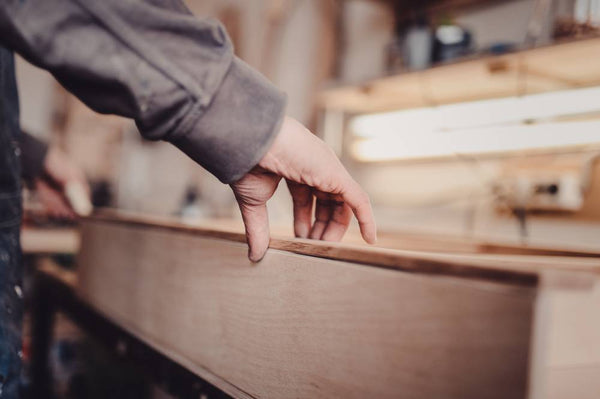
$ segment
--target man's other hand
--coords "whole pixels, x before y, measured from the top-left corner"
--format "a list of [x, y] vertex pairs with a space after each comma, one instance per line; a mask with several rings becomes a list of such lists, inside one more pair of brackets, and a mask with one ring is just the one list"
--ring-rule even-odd
[[246, 231], [250, 260], [257, 262], [262, 259], [268, 248], [270, 237], [266, 203], [273, 195], [281, 179], [285, 179], [293, 200], [294, 228], [296, 237], [332, 241], [340, 241], [347, 229], [353, 213], [358, 220], [361, 233], [365, 241], [372, 244], [376, 243], [376, 227], [368, 195], [349, 174], [332, 150], [321, 140], [292, 118], [285, 118], [281, 130], [270, 149], [257, 166], [241, 179], [231, 185], [240, 208]]
[[89, 200], [90, 194], [90, 189], [86, 178], [81, 168], [72, 161], [67, 154], [55, 147], [51, 147], [48, 151], [44, 163], [44, 172], [42, 177], [35, 180], [35, 188], [42, 204], [50, 215], [54, 217], [66, 219], [74, 219], [77, 215], [66, 195], [67, 186], [72, 185], [78, 185], [82, 188], [87, 200]]

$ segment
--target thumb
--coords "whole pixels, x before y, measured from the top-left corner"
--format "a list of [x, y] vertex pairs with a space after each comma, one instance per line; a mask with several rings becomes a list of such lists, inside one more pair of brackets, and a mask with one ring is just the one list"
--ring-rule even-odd
[[240, 210], [245, 227], [247, 242], [249, 247], [248, 256], [252, 262], [259, 262], [264, 256], [268, 248], [270, 239], [268, 215], [266, 203], [252, 205], [240, 203]]

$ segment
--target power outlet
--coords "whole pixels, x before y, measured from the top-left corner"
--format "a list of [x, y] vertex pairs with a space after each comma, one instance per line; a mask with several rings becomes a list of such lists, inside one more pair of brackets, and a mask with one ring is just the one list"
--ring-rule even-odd
[[521, 174], [503, 179], [495, 186], [495, 191], [504, 204], [513, 209], [524, 209], [528, 211], [568, 211], [572, 212], [580, 210], [583, 205], [584, 200], [581, 177], [580, 174], [573, 173], [551, 174], [546, 175], [537, 173], [535, 174]]

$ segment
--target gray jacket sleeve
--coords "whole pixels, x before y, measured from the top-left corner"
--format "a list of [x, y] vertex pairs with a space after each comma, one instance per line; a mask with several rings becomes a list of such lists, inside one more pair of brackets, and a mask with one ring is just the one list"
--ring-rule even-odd
[[238, 180], [261, 159], [277, 133], [284, 113], [285, 97], [263, 77], [233, 55], [232, 46], [222, 26], [213, 20], [195, 18], [179, 0], [0, 0], [0, 44], [17, 52], [34, 64], [48, 70], [70, 91], [97, 112], [116, 114], [134, 119], [142, 135], [150, 140], [164, 140], [172, 143], [224, 182], [229, 183]]

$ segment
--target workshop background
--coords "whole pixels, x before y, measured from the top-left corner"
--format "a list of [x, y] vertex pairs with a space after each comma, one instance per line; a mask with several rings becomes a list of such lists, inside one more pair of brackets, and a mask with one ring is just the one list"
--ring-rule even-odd
[[[419, 237], [433, 236], [508, 244], [526, 244], [600, 252], [600, 34], [600, 0], [440, 0], [436, 1], [380, 0], [186, 0], [187, 4], [196, 15], [216, 17], [226, 25], [238, 55], [288, 94], [288, 114], [300, 120], [331, 145], [371, 197], [383, 247], [387, 236], [409, 234], [417, 245], [427, 246]], [[92, 185], [94, 206], [176, 217], [191, 225], [218, 219], [240, 226], [241, 220], [231, 190], [167, 143], [142, 141], [133, 123], [118, 117], [95, 114], [65, 90], [48, 74], [18, 58], [17, 70], [23, 128], [40, 138], [58, 145], [83, 167]], [[80, 372], [83, 362], [93, 360], [97, 370], [109, 370], [103, 353], [81, 339], [81, 333], [66, 321], [59, 325], [54, 350], [56, 392], [58, 397], [167, 398], [166, 388], [154, 386], [131, 370], [102, 379], [115, 383], [115, 390], [100, 394], [94, 382]], [[273, 231], [291, 235], [292, 208], [288, 193], [282, 184], [269, 209]], [[70, 223], [31, 216], [24, 230], [47, 226], [60, 230]], [[56, 233], [56, 245], [77, 247], [77, 237]], [[26, 210], [34, 214], [40, 211], [34, 191], [27, 195]], [[24, 251], [39, 245], [24, 238]]]

